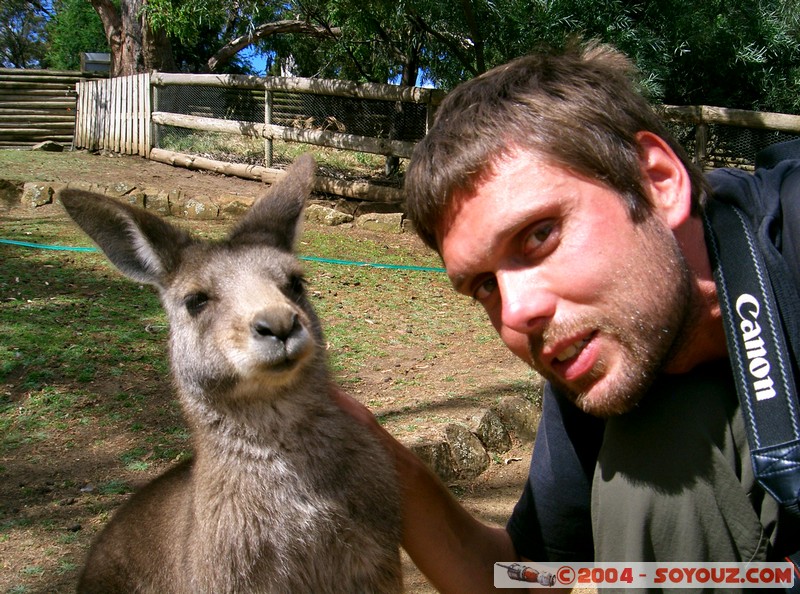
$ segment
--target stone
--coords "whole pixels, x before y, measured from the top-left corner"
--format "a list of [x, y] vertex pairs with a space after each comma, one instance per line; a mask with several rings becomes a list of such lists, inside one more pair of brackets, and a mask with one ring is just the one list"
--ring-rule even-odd
[[110, 186], [105, 189], [105, 194], [112, 197], [121, 198], [126, 196], [134, 192], [137, 188], [134, 186], [125, 182], [117, 182]]
[[447, 442], [440, 440], [435, 440], [421, 439], [408, 446], [411, 451], [435, 473], [445, 482], [453, 480], [457, 477], [454, 466], [454, 462], [451, 450]]
[[64, 152], [64, 146], [56, 142], [47, 140], [49, 141], [44, 141], [32, 146], [30, 150], [36, 151], [57, 152]]
[[146, 197], [144, 193], [140, 191], [132, 191], [119, 197], [120, 200], [128, 203], [134, 206], [145, 208], [146, 206]]
[[239, 219], [252, 205], [255, 200], [251, 197], [247, 197], [234, 194], [224, 194], [213, 201], [218, 207], [219, 217], [224, 218]]
[[458, 424], [449, 424], [445, 429], [445, 434], [452, 453], [456, 475], [460, 479], [471, 479], [477, 477], [489, 467], [490, 458], [479, 439], [468, 428]]
[[208, 198], [202, 197], [192, 197], [185, 201], [181, 210], [185, 218], [197, 220], [213, 220], [217, 218], [219, 211], [218, 207], [211, 202]]
[[138, 206], [147, 207], [147, 197], [143, 191], [139, 190], [135, 190], [127, 194], [122, 199], [133, 205]]
[[23, 184], [20, 182], [16, 182], [0, 179], [0, 209], [5, 210], [10, 210], [21, 203], [23, 192]]
[[541, 411], [530, 402], [520, 397], [512, 396], [501, 400], [498, 404], [494, 405], [492, 409], [500, 418], [505, 426], [511, 431], [522, 441], [527, 442], [532, 442], [535, 437], [539, 421], [541, 417]]
[[333, 208], [327, 207], [317, 204], [309, 204], [305, 211], [305, 219], [310, 222], [328, 226], [337, 226], [343, 224], [352, 222], [355, 218], [350, 214], [341, 212]]
[[54, 189], [49, 184], [32, 182], [28, 182], [23, 185], [22, 202], [29, 205], [33, 208], [40, 207], [53, 202]]
[[[190, 217], [188, 212], [185, 212], [185, 205], [186, 201], [185, 196], [182, 190], [162, 190], [155, 188], [147, 188], [141, 191], [144, 195], [145, 207], [162, 216], [182, 216], [186, 218], [201, 218], [199, 217]], [[216, 212], [216, 206], [212, 209]]]
[[82, 182], [68, 182], [66, 188], [72, 189], [100, 194], [104, 194], [106, 190], [106, 187], [96, 183]]
[[488, 452], [503, 453], [511, 449], [512, 445], [512, 440], [509, 433], [500, 417], [494, 410], [489, 409], [484, 412], [479, 421], [475, 433]]

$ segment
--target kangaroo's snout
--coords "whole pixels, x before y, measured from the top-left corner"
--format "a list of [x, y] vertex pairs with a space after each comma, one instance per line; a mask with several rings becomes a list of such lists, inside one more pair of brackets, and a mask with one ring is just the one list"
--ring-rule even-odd
[[293, 335], [303, 330], [299, 321], [298, 316], [295, 312], [290, 312], [289, 315], [275, 315], [271, 312], [262, 312], [255, 317], [251, 325], [252, 332], [255, 338], [274, 339], [281, 342], [285, 342]]
[[250, 327], [253, 340], [252, 344], [257, 356], [261, 357], [260, 368], [282, 368], [289, 364], [296, 364], [311, 354], [314, 346], [314, 339], [298, 313], [288, 308], [270, 308], [261, 311], [253, 317]]

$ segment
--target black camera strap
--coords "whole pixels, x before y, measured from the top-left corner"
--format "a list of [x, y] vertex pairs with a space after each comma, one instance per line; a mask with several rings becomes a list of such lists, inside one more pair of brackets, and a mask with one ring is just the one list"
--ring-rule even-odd
[[751, 231], [741, 211], [731, 205], [710, 199], [706, 208], [704, 224], [711, 263], [714, 273], [735, 380], [747, 431], [755, 477], [765, 490], [790, 512], [800, 516], [800, 402], [797, 396], [791, 356], [782, 327], [780, 315], [766, 268]]

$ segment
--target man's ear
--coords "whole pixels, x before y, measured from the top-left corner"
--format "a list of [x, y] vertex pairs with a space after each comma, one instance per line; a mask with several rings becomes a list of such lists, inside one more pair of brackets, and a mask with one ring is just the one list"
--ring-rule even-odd
[[684, 223], [691, 215], [691, 180], [682, 162], [666, 141], [651, 132], [641, 131], [635, 136], [640, 146], [640, 162], [644, 187], [654, 207], [656, 215], [661, 217], [671, 229], [675, 229]]

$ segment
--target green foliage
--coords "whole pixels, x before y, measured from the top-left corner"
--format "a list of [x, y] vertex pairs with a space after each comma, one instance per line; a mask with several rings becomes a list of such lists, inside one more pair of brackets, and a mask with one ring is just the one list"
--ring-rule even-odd
[[[441, 87], [449, 88], [479, 71], [477, 49], [481, 48], [483, 62], [487, 68], [507, 61], [534, 49], [541, 44], [558, 45], [571, 35], [594, 38], [613, 44], [632, 57], [641, 70], [643, 87], [653, 99], [673, 104], [703, 104], [750, 109], [796, 112], [800, 109], [800, 42], [797, 1], [763, 0], [756, 2], [732, 2], [728, 0], [640, 0], [633, 2], [622, 0], [502, 0], [491, 2], [472, 1], [483, 45], [476, 43], [464, 22], [452, 18], [448, 23], [434, 19], [430, 23], [471, 51], [463, 53], [464, 60], [444, 59], [430, 62], [432, 77]], [[443, 43], [426, 45], [431, 56], [454, 56]]]
[[44, 41], [45, 33], [44, 29], [47, 16], [43, 8], [26, 0], [3, 0], [0, 4], [0, 66], [7, 68], [33, 68], [41, 65], [44, 55]]
[[53, 0], [53, 15], [47, 25], [48, 45], [46, 54], [47, 62], [50, 68], [62, 70], [78, 70], [80, 66], [80, 53], [85, 52], [108, 52], [109, 48], [101, 21], [97, 14], [86, 0]]
[[[563, 0], [463, 0], [447, 3], [425, 0], [375, 0], [366, 4], [357, 0], [309, 0], [290, 2], [243, 0], [232, 4], [207, 0], [148, 0], [144, 6], [149, 23], [172, 36], [176, 66], [183, 71], [204, 70], [209, 60], [234, 39], [245, 39], [244, 46], [267, 57], [267, 73], [379, 82], [396, 79], [412, 85], [420, 72], [445, 90], [492, 67], [545, 45], [557, 45], [575, 34], [612, 43], [632, 57], [642, 72], [642, 87], [655, 100], [673, 104], [704, 104], [775, 111], [800, 112], [800, 0]], [[70, 67], [79, 52], [94, 49], [103, 38], [85, 0], [54, 0], [52, 17], [47, 32], [49, 40], [47, 60], [54, 67]], [[40, 30], [47, 14], [27, 0], [5, 0], [1, 9], [0, 53], [6, 66], [37, 64], [43, 42]], [[218, 71], [247, 72], [245, 62], [236, 57], [239, 45], [219, 58]], [[289, 32], [267, 33], [264, 24], [290, 21], [304, 25]]]

